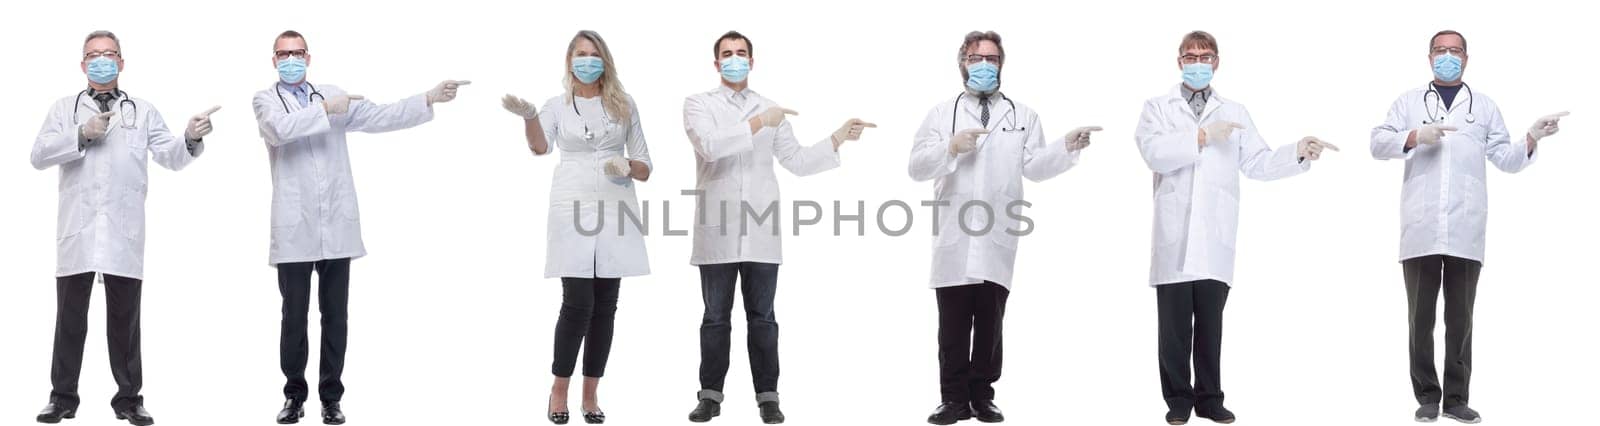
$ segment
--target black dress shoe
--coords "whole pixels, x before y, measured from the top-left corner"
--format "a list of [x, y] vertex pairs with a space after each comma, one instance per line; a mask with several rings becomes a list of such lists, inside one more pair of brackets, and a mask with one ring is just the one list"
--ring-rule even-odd
[[73, 419], [75, 416], [75, 409], [61, 406], [54, 403], [49, 403], [36, 417], [37, 422], [52, 424], [58, 423], [63, 419]]
[[283, 409], [276, 415], [276, 424], [293, 424], [298, 423], [300, 419], [304, 417], [303, 401], [290, 399], [285, 402]]
[[710, 399], [701, 399], [694, 410], [690, 413], [688, 417], [691, 422], [701, 423], [709, 421], [713, 418], [720, 415], [720, 403]]
[[975, 417], [981, 422], [988, 423], [996, 423], [1004, 421], [1004, 417], [1000, 409], [994, 404], [992, 400], [984, 400], [980, 401], [975, 401], [970, 404]]
[[778, 401], [767, 401], [760, 402], [758, 406], [761, 418], [764, 424], [782, 424], [785, 420], [785, 416], [780, 410]]
[[346, 418], [341, 409], [339, 402], [334, 402], [324, 401], [322, 405], [321, 415], [324, 424], [333, 425], [340, 425], [346, 423]]
[[1198, 417], [1206, 418], [1221, 424], [1229, 424], [1235, 422], [1235, 416], [1232, 412], [1220, 406], [1214, 408], [1203, 410], [1197, 409], [1195, 413]]
[[952, 425], [959, 421], [971, 419], [973, 414], [971, 410], [970, 404], [959, 402], [943, 402], [928, 418], [928, 422], [935, 425]]
[[154, 424], [153, 418], [145, 409], [142, 405], [133, 405], [133, 406], [116, 410], [116, 418], [119, 420], [126, 420], [131, 424], [137, 426], [148, 426]]
[[1188, 422], [1192, 409], [1170, 409], [1165, 418], [1169, 425], [1183, 425]]

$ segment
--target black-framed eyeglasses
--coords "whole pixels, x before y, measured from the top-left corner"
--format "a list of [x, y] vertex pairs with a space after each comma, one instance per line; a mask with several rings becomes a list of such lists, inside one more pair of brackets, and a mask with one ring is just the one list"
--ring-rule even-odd
[[305, 59], [308, 53], [306, 49], [298, 49], [294, 50], [278, 50], [274, 52], [275, 58], [281, 60], [292, 57], [300, 59]]
[[1218, 59], [1218, 55], [1200, 55], [1186, 54], [1179, 57], [1181, 64], [1193, 64], [1198, 63], [1211, 64], [1215, 64]]

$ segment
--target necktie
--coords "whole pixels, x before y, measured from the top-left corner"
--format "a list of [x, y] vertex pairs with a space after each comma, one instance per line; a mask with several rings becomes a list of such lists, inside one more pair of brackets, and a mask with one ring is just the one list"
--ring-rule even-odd
[[980, 117], [982, 126], [987, 128], [990, 117], [989, 100], [988, 96], [980, 98], [981, 113]]
[[111, 104], [116, 98], [114, 94], [109, 92], [101, 93], [94, 95], [94, 99], [98, 104], [102, 113], [111, 111]]

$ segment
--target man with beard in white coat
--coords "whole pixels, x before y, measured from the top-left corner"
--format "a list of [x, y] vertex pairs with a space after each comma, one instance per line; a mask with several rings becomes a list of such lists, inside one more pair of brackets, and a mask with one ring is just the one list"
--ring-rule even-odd
[[446, 81], [427, 92], [387, 105], [376, 104], [331, 85], [314, 86], [305, 77], [311, 57], [304, 37], [296, 31], [285, 31], [275, 39], [273, 59], [281, 80], [254, 95], [253, 107], [269, 156], [273, 185], [269, 263], [276, 267], [283, 302], [280, 342], [280, 367], [287, 380], [283, 390], [287, 400], [276, 418], [279, 424], [295, 423], [304, 416], [303, 403], [310, 393], [304, 375], [308, 355], [307, 320], [313, 271], [319, 276], [318, 305], [321, 313], [320, 376], [318, 388], [324, 424], [342, 424], [346, 420], [339, 403], [345, 390], [341, 380], [346, 346], [350, 260], [366, 255], [360, 232], [360, 222], [346, 139], [347, 132], [381, 133], [414, 127], [433, 119], [433, 104], [451, 101], [464, 81]]
[[118, 77], [125, 64], [119, 39], [109, 31], [94, 31], [84, 41], [81, 67], [88, 79], [88, 88], [53, 105], [34, 144], [31, 156], [32, 165], [40, 171], [56, 165], [59, 170], [56, 289], [58, 298], [51, 373], [52, 389], [49, 402], [35, 419], [44, 424], [74, 418], [80, 401], [77, 388], [87, 330], [87, 315], [96, 274], [106, 285], [107, 346], [118, 391], [111, 402], [117, 418], [139, 426], [153, 424], [153, 419], [143, 406], [140, 322], [148, 159], [174, 171], [182, 169], [203, 152], [202, 138], [213, 130], [209, 117], [217, 107], [191, 118], [183, 135], [172, 134], [154, 106], [119, 89]]
[[[1185, 424], [1193, 413], [1220, 423], [1232, 423], [1236, 416], [1224, 407], [1220, 379], [1220, 356], [1224, 306], [1232, 283], [1239, 207], [1239, 175], [1262, 181], [1291, 177], [1307, 171], [1323, 150], [1338, 148], [1311, 136], [1276, 150], [1269, 148], [1243, 105], [1219, 96], [1209, 82], [1220, 63], [1216, 39], [1204, 31], [1187, 33], [1180, 44], [1177, 63], [1185, 82], [1146, 102], [1135, 135], [1142, 156], [1154, 175], [1154, 214], [1150, 284], [1156, 289], [1158, 300], [1158, 340], [1162, 394], [1169, 409], [1165, 419], [1172, 425]], [[1195, 376], [1190, 384], [1191, 354]]]
[[[1420, 405], [1413, 418], [1429, 423], [1441, 415], [1467, 423], [1481, 422], [1481, 416], [1467, 405], [1471, 366], [1472, 319], [1477, 283], [1485, 252], [1487, 207], [1486, 160], [1507, 173], [1517, 173], [1537, 160], [1537, 143], [1556, 132], [1564, 112], [1539, 118], [1523, 137], [1513, 137], [1507, 130], [1495, 101], [1465, 84], [1461, 78], [1468, 59], [1466, 42], [1460, 32], [1440, 31], [1430, 39], [1429, 59], [1435, 79], [1425, 86], [1409, 90], [1394, 101], [1384, 123], [1371, 131], [1371, 154], [1379, 160], [1400, 159], [1405, 161], [1401, 206], [1401, 260], [1408, 302], [1410, 373], [1414, 395]], [[1442, 390], [1435, 366], [1433, 333], [1440, 290], [1445, 299], [1445, 372]]]
[[1005, 420], [994, 400], [993, 384], [1000, 378], [1002, 354], [1002, 324], [1013, 275], [1018, 238], [1022, 232], [1017, 208], [1023, 207], [1023, 177], [1036, 183], [1056, 176], [1075, 166], [1095, 127], [1080, 127], [1047, 144], [1037, 113], [999, 92], [1005, 56], [999, 34], [975, 31], [964, 36], [956, 61], [966, 89], [951, 100], [932, 107], [916, 134], [910, 155], [909, 174], [916, 182], [934, 180], [937, 217], [930, 286], [935, 289], [939, 316], [938, 335], [941, 403], [927, 420], [943, 426], [974, 417], [986, 423]]
[[760, 416], [765, 424], [782, 423], [785, 419], [779, 407], [777, 384], [779, 375], [778, 328], [774, 307], [778, 268], [781, 261], [780, 224], [759, 214], [752, 224], [744, 212], [775, 212], [780, 198], [773, 160], [795, 175], [808, 176], [840, 166], [838, 148], [847, 141], [857, 140], [865, 128], [877, 126], [857, 119], [848, 120], [828, 138], [806, 147], [800, 144], [784, 117], [797, 114], [749, 89], [747, 77], [754, 64], [752, 42], [734, 30], [719, 37], [714, 45], [714, 64], [721, 75], [721, 85], [715, 89], [687, 97], [684, 106], [684, 126], [697, 158], [697, 224], [694, 229], [691, 263], [700, 269], [704, 310], [700, 333], [701, 357], [699, 402], [688, 418], [694, 422], [706, 422], [719, 415], [724, 382], [729, 366], [731, 315], [736, 281], [740, 280], [748, 330], [747, 344]]

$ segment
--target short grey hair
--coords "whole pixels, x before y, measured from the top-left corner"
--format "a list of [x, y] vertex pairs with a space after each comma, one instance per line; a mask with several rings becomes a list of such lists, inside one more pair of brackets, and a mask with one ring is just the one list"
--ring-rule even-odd
[[117, 46], [118, 54], [122, 53], [119, 38], [112, 32], [104, 30], [99, 30], [90, 33], [85, 39], [84, 42], [85, 48], [89, 42], [101, 38], [107, 38], [112, 40]]

